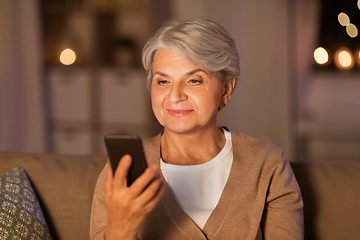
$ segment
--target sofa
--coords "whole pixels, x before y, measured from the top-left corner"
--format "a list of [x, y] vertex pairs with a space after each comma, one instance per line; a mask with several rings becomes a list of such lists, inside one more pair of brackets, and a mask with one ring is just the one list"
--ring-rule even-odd
[[[16, 167], [22, 167], [28, 176], [37, 198], [47, 224], [52, 239], [70, 240], [81, 239], [89, 239], [89, 228], [92, 197], [96, 181], [99, 174], [106, 162], [106, 156], [102, 155], [94, 156], [74, 156], [18, 153], [1, 152], [0, 157], [0, 176]], [[360, 239], [360, 161], [342, 160], [340, 161], [314, 161], [308, 162], [300, 161], [291, 163], [302, 192], [304, 203], [305, 227], [305, 239], [323, 240], [342, 239]]]
[[327, 240], [360, 239], [360, 160], [334, 160], [330, 161], [320, 161], [292, 162], [292, 167], [302, 193], [304, 204], [305, 230], [305, 239], [314, 240]]
[[5, 173], [16, 167], [22, 167], [28, 176], [35, 193], [43, 214], [51, 236], [53, 240], [84, 240], [89, 239], [90, 216], [93, 193], [97, 178], [105, 164], [107, 159], [105, 155], [93, 156], [77, 156], [55, 155], [38, 154], [10, 153], [2, 152], [0, 155], [0, 175]]

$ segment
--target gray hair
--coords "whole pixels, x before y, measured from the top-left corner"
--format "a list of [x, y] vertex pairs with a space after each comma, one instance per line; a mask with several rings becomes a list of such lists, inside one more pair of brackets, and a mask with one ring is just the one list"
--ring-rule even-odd
[[150, 38], [143, 49], [142, 57], [143, 65], [148, 74], [147, 82], [149, 90], [152, 79], [152, 65], [155, 53], [158, 50], [166, 48], [170, 49], [188, 61], [194, 64], [198, 64], [206, 70], [216, 74], [223, 84], [228, 80], [232, 78], [237, 82], [240, 72], [238, 52], [234, 41], [230, 36], [226, 29], [214, 21], [198, 19], [192, 20], [172, 20], [166, 21], [153, 37]]

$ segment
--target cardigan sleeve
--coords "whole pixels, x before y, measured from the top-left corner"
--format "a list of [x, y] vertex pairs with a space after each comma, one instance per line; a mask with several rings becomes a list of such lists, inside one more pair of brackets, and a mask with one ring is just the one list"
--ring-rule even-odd
[[97, 181], [95, 188], [91, 212], [90, 229], [90, 240], [105, 240], [105, 232], [107, 224], [108, 217], [107, 216], [107, 211], [105, 201], [105, 182], [107, 173], [107, 169], [111, 167], [108, 161], [100, 174]]
[[303, 207], [303, 203], [300, 189], [294, 175], [289, 162], [283, 152], [281, 155], [281, 160], [275, 170], [271, 181], [269, 187], [262, 220], [262, 225], [263, 235], [265, 240], [272, 239], [304, 239], [304, 228]]

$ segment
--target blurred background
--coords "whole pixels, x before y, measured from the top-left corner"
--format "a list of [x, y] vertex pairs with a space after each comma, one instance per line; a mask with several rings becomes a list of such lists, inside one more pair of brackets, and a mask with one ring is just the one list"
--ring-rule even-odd
[[241, 130], [255, 137], [266, 136], [275, 140], [290, 160], [360, 159], [360, 38], [357, 31], [360, 26], [360, 0], [221, 0], [5, 0], [0, 0], [0, 151], [70, 154], [104, 154], [103, 134], [115, 132], [137, 134], [145, 139], [162, 131], [151, 111], [149, 97], [145, 84], [145, 73], [141, 65], [141, 50], [146, 41], [166, 19], [205, 18], [215, 20], [224, 26], [235, 40], [239, 51], [241, 72], [240, 80], [229, 105], [219, 113], [219, 125], [224, 125], [234, 131]]

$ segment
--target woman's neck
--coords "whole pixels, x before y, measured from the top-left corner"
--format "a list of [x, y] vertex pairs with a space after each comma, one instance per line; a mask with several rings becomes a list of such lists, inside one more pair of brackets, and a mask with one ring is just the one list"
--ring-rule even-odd
[[211, 127], [205, 130], [189, 133], [181, 133], [181, 134], [172, 132], [165, 129], [161, 137], [161, 156], [164, 162], [166, 163], [178, 165], [195, 165], [204, 163], [214, 158], [221, 151], [224, 146], [226, 141], [224, 134], [222, 130], [216, 127]]

